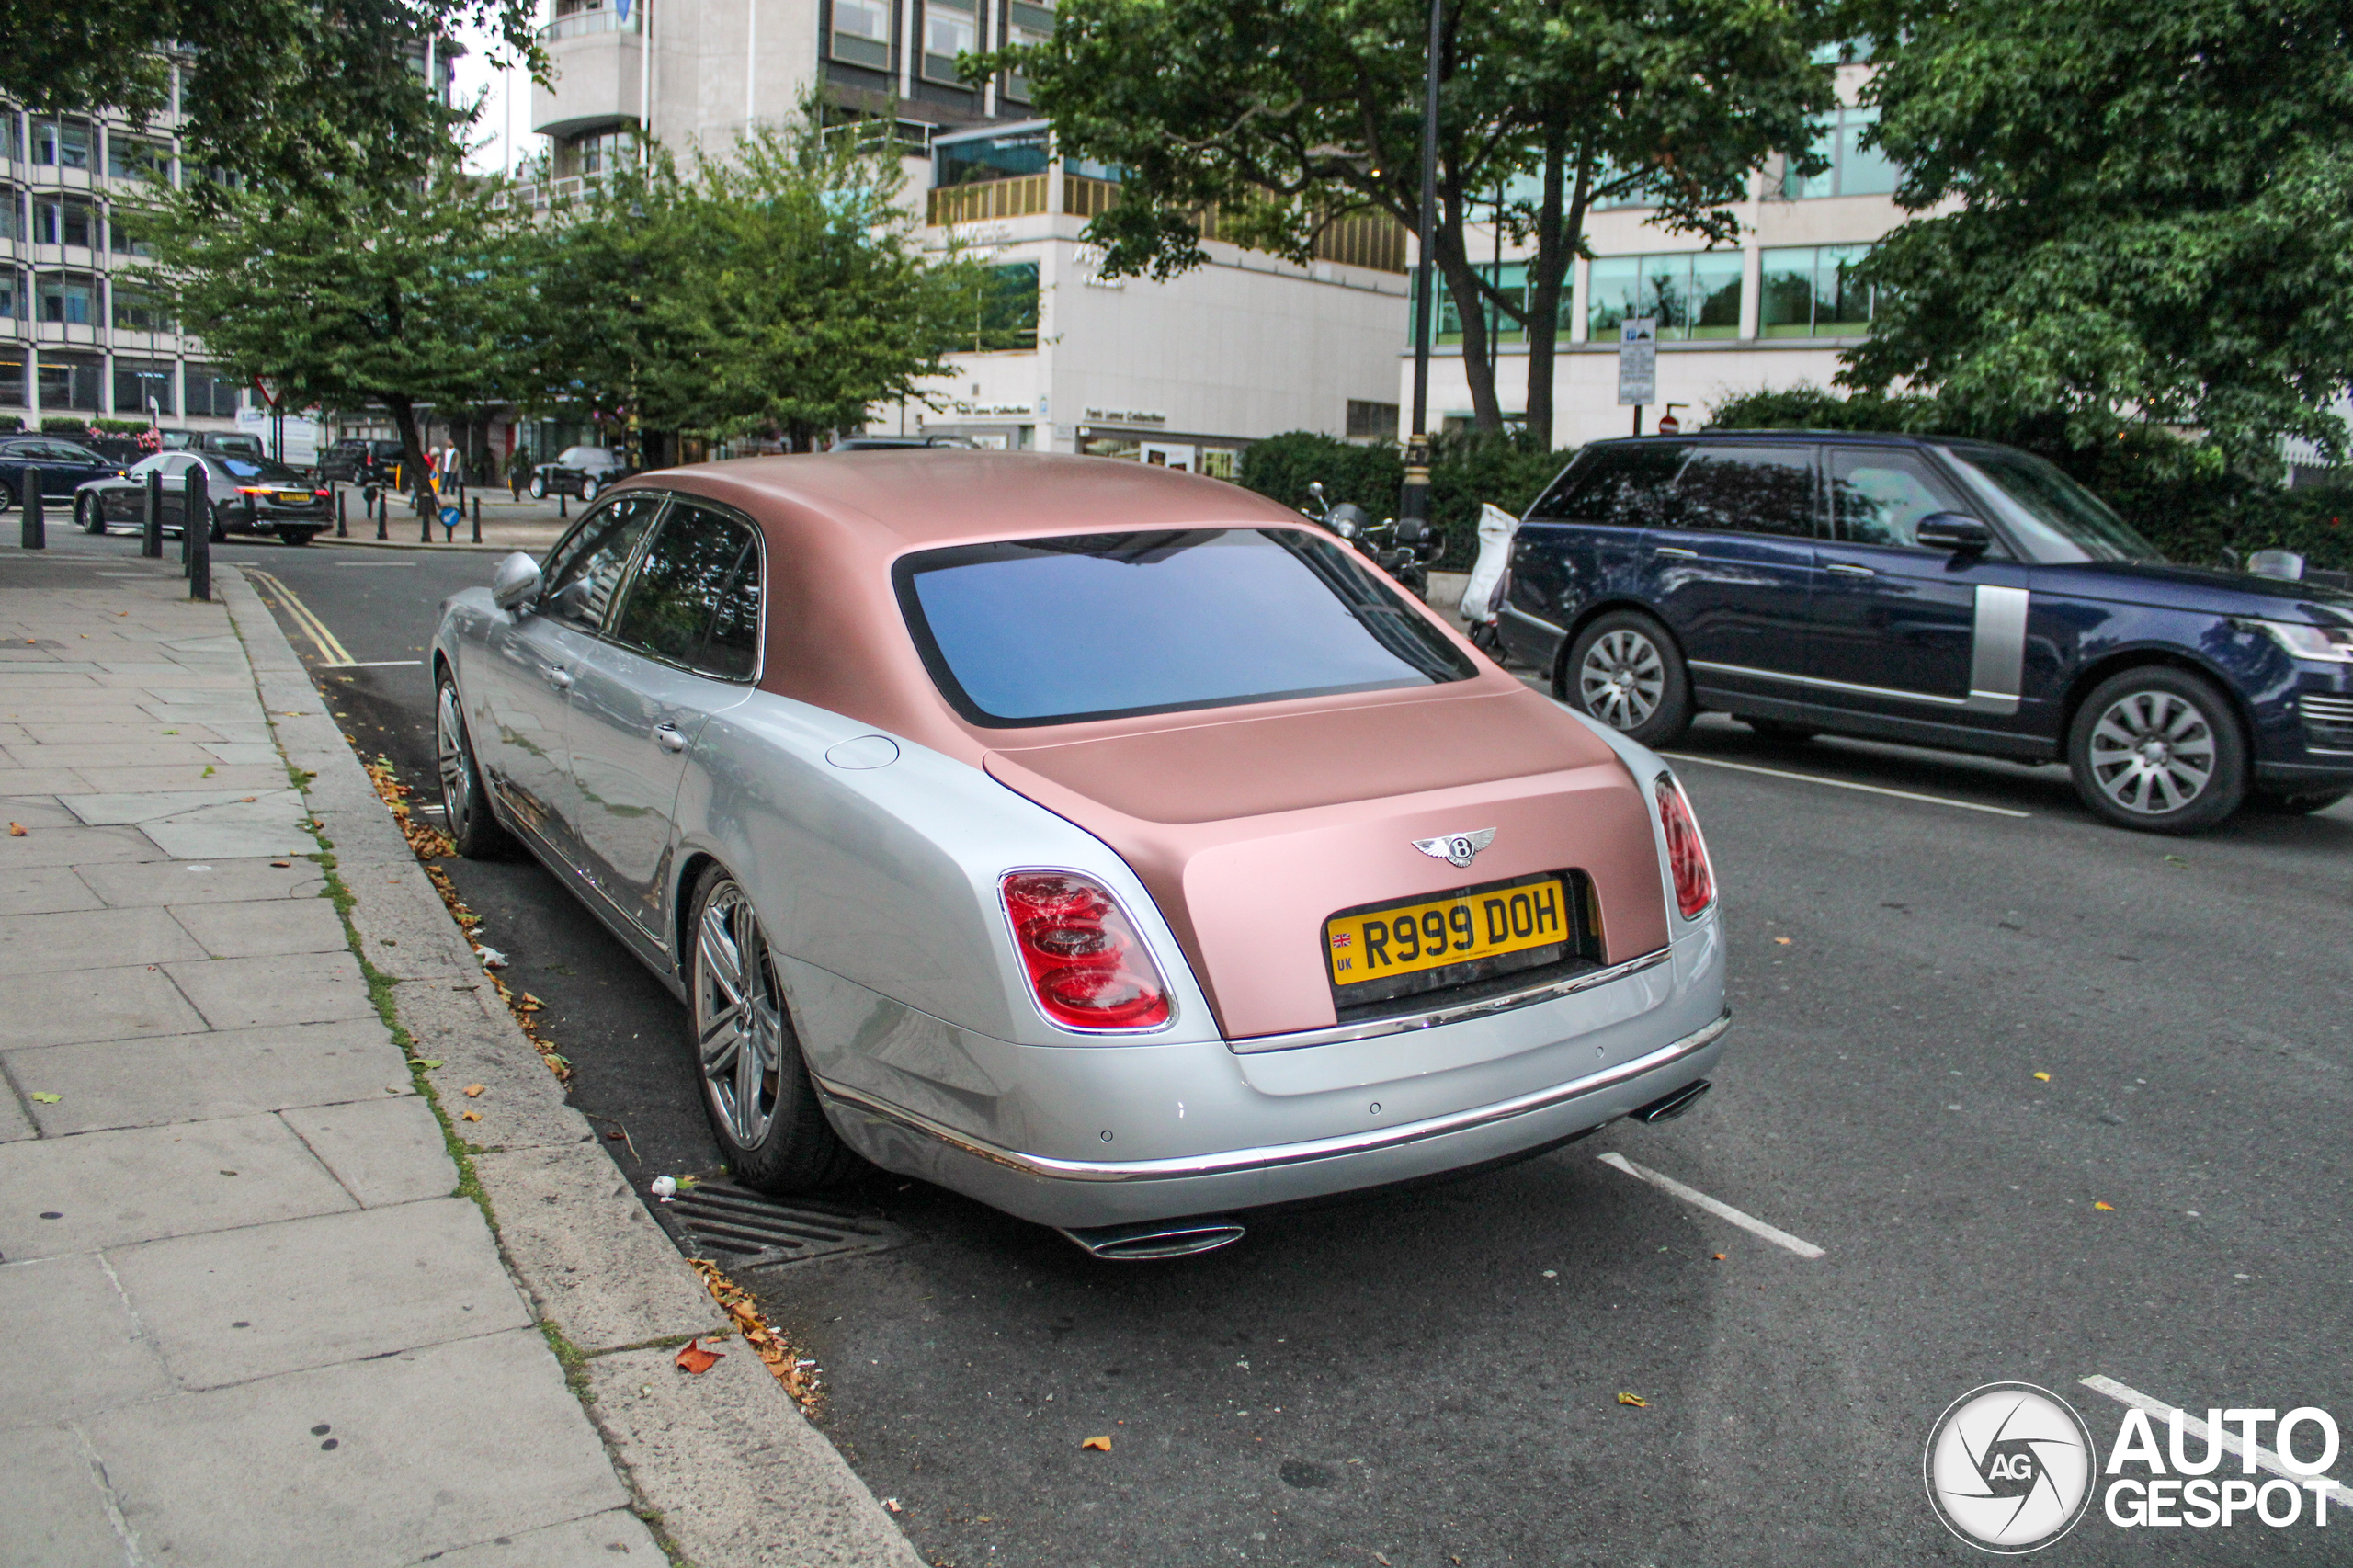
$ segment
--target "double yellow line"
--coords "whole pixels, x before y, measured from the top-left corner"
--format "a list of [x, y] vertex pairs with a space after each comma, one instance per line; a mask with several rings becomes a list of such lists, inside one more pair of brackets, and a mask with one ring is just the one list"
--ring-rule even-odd
[[270, 574], [252, 567], [244, 567], [245, 576], [260, 584], [278, 598], [289, 617], [318, 650], [321, 664], [328, 665], [351, 665], [357, 663], [319, 617], [279, 580]]

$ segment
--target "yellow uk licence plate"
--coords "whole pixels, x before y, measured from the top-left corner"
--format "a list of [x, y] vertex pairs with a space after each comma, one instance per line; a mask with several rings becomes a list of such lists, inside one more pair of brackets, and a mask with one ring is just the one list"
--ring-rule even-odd
[[1334, 984], [1349, 986], [1572, 941], [1566, 890], [1557, 878], [1522, 885], [1456, 893], [1433, 900], [1335, 916], [1325, 922], [1326, 958]]
[[315, 498], [309, 492], [279, 492], [275, 494], [274, 499], [282, 504], [297, 505], [305, 504]]

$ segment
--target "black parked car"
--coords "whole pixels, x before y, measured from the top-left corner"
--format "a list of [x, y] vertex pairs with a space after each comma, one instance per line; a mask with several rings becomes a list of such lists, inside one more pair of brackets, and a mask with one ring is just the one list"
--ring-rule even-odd
[[575, 446], [563, 449], [553, 460], [533, 467], [529, 490], [532, 499], [542, 499], [551, 494], [574, 495], [585, 501], [591, 500], [604, 488], [634, 472], [626, 465], [620, 452], [612, 449], [592, 446]]
[[335, 442], [322, 457], [321, 478], [327, 483], [389, 484], [393, 468], [403, 458], [403, 444], [397, 439], [375, 439], [350, 437]]
[[83, 483], [74, 497], [74, 521], [85, 533], [99, 534], [113, 527], [142, 528], [149, 472], [163, 474], [163, 522], [165, 532], [177, 534], [183, 528], [188, 471], [199, 463], [205, 467], [211, 540], [222, 541], [233, 533], [273, 534], [284, 544], [303, 545], [332, 524], [331, 492], [295, 469], [263, 458], [171, 450], [148, 457], [122, 475]]
[[63, 506], [66, 497], [88, 480], [121, 475], [124, 468], [81, 445], [51, 436], [17, 436], [0, 438], [0, 512], [16, 506], [21, 498], [25, 474], [39, 472], [46, 506]]
[[1650, 746], [1672, 745], [1699, 709], [1728, 712], [1766, 734], [1796, 740], [1828, 732], [2068, 766], [2084, 803], [2111, 824], [2167, 833], [2217, 824], [2251, 796], [2292, 812], [2320, 810], [2353, 792], [2353, 593], [2326, 585], [2171, 563], [2115, 512], [2046, 460], [2004, 446], [1955, 439], [1797, 432], [1711, 433], [1588, 445], [1530, 509], [1517, 536], [1497, 629], [1511, 653], [1550, 674], [1556, 696]]

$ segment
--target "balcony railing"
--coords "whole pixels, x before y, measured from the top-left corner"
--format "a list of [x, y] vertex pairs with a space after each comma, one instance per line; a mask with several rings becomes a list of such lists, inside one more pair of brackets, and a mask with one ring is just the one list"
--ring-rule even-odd
[[614, 8], [607, 7], [561, 17], [542, 26], [538, 32], [539, 41], [545, 43], [565, 39], [618, 31], [635, 34], [642, 30], [642, 11], [633, 10], [625, 21]]
[[928, 192], [926, 222], [935, 227], [1044, 213], [1048, 210], [1050, 180], [1044, 174], [936, 188]]

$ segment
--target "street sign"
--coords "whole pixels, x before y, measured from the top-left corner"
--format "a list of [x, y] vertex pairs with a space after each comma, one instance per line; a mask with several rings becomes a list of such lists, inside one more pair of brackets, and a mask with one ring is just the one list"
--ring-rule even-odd
[[1618, 402], [1620, 406], [1644, 406], [1654, 401], [1655, 382], [1656, 318], [1627, 318], [1620, 323]]

